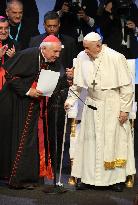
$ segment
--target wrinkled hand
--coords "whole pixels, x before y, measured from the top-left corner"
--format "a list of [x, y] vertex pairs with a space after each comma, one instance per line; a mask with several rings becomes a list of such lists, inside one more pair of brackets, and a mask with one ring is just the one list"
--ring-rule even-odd
[[37, 98], [41, 96], [42, 96], [43, 93], [40, 91], [34, 88], [30, 88], [28, 96], [32, 97]]
[[126, 23], [126, 26], [131, 29], [134, 29], [135, 31], [136, 26], [134, 22], [130, 20], [129, 19]]
[[14, 44], [12, 48], [7, 50], [6, 53], [10, 58], [14, 56], [15, 54], [15, 49]]
[[64, 108], [66, 112], [70, 109], [71, 105], [67, 102], [64, 103]]
[[73, 83], [74, 70], [73, 66], [72, 68], [66, 68], [67, 81], [70, 87]]
[[126, 112], [122, 112], [121, 110], [119, 117], [119, 121], [122, 126], [128, 119], [128, 113]]

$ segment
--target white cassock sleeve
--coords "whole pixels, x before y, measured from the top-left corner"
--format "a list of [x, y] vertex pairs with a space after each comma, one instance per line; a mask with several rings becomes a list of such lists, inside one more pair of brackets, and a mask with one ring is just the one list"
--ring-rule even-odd
[[81, 89], [78, 89], [78, 87], [74, 85], [72, 86], [71, 86], [69, 90], [68, 97], [65, 103], [68, 103], [70, 108], [68, 111], [68, 118], [76, 118], [78, 113], [78, 98], [80, 95]]
[[126, 112], [130, 112], [132, 109], [132, 104], [133, 94], [134, 96], [133, 88], [132, 84], [127, 84], [129, 85], [125, 85], [121, 87], [120, 88], [120, 111]]
[[70, 104], [70, 106], [73, 106], [76, 101], [77, 101], [79, 96], [80, 96], [81, 90], [81, 88], [77, 86], [73, 85], [72, 85], [69, 90], [68, 95], [66, 102]]

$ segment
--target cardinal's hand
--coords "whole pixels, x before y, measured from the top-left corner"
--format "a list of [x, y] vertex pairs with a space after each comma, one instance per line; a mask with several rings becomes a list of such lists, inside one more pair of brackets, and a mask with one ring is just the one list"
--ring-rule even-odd
[[36, 98], [41, 97], [43, 93], [40, 91], [34, 88], [30, 88], [28, 95], [28, 96]]

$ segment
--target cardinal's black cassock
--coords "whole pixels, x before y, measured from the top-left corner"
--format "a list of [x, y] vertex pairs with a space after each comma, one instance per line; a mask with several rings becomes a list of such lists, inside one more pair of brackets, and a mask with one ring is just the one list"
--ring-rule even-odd
[[[50, 157], [53, 156], [49, 154], [49, 142], [52, 139], [48, 139], [48, 128], [47, 119], [49, 112], [51, 117], [54, 112], [53, 108], [54, 102], [55, 104], [60, 97], [59, 105], [63, 106], [67, 93], [68, 85], [67, 80], [65, 75], [62, 71], [58, 62], [47, 64], [42, 56], [39, 48], [31, 48], [20, 51], [14, 57], [8, 60], [4, 65], [6, 72], [5, 79], [6, 77], [6, 82], [3, 88], [0, 92], [0, 179], [9, 179], [9, 184], [15, 186], [21, 186], [21, 183], [38, 182], [39, 176], [45, 176], [52, 177], [51, 164]], [[27, 96], [26, 94], [32, 86], [35, 86], [42, 68], [45, 69], [49, 69], [56, 72], [60, 72], [60, 77], [57, 84], [55, 90], [50, 98], [42, 97], [38, 99]], [[40, 139], [38, 135], [43, 135], [44, 139]], [[55, 125], [51, 124], [52, 128], [50, 130], [54, 129]], [[50, 145], [51, 148], [54, 145]], [[51, 135], [55, 134], [53, 132]]]

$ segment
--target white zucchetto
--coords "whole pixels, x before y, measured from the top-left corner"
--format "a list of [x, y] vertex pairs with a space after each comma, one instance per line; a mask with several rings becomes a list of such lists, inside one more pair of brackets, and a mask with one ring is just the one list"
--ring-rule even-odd
[[102, 40], [101, 36], [97, 33], [95, 32], [91, 32], [87, 34], [84, 38], [84, 40], [91, 41], [97, 41]]

